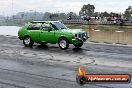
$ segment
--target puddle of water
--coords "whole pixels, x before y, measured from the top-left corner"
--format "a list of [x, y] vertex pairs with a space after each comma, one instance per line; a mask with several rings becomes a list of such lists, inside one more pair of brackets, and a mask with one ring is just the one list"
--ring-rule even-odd
[[20, 28], [21, 27], [13, 26], [0, 26], [0, 35], [7, 35], [14, 36], [18, 36], [18, 31]]

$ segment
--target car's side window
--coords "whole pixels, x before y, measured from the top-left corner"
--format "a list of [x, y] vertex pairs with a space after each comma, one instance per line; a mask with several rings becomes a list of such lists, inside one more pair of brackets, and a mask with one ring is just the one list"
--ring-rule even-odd
[[49, 29], [52, 30], [52, 28], [50, 24], [46, 23], [42, 24], [42, 30], [47, 31], [49, 31]]
[[53, 24], [51, 24], [54, 29], [57, 30], [59, 29]]
[[27, 29], [30, 30], [40, 30], [40, 25], [34, 24], [30, 24]]

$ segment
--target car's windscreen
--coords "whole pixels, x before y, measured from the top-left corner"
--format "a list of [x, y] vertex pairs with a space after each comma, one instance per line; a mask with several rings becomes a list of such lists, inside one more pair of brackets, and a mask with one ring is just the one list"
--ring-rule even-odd
[[60, 22], [54, 22], [53, 24], [52, 22], [52, 27], [56, 29], [67, 29], [67, 27], [63, 24]]

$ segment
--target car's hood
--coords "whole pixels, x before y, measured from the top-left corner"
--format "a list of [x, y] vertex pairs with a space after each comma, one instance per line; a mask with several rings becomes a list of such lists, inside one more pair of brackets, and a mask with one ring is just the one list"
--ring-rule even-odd
[[74, 33], [72, 34], [81, 33], [86, 32], [82, 30], [84, 29], [64, 29], [61, 31], [65, 32]]

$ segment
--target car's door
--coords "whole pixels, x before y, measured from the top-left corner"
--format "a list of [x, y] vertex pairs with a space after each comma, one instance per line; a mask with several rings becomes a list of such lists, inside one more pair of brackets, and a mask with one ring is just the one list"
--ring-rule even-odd
[[40, 29], [40, 25], [36, 24], [31, 24], [33, 25], [29, 25], [27, 29], [28, 30], [28, 34], [31, 38], [33, 41], [38, 42], [39, 42]]
[[40, 34], [40, 38], [41, 42], [54, 43], [55, 43], [55, 31], [54, 30], [49, 23], [44, 23], [42, 26]]

